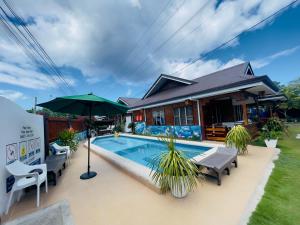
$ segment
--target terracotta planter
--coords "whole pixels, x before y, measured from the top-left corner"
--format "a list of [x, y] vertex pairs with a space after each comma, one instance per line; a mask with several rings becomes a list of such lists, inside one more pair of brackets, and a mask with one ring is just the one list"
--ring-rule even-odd
[[265, 143], [268, 148], [276, 148], [278, 140], [279, 139], [269, 139], [271, 140], [265, 139], [265, 141], [264, 139]]

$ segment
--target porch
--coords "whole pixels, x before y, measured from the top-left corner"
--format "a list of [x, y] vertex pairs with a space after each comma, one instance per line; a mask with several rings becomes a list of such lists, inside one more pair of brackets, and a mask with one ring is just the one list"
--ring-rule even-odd
[[257, 124], [259, 116], [259, 112], [257, 103], [254, 99], [247, 95], [242, 93], [233, 94], [204, 99], [200, 100], [201, 121], [202, 133], [202, 139], [206, 140], [219, 141], [224, 141], [228, 132], [233, 126], [238, 125], [243, 125], [250, 129], [251, 129], [253, 137], [257, 131]]

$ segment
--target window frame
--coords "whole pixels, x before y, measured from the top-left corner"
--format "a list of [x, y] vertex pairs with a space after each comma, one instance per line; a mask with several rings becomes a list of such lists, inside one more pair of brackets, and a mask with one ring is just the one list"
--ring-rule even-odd
[[[194, 124], [193, 107], [192, 105], [187, 105], [189, 106], [182, 106], [173, 108], [174, 121], [174, 125], [177, 126], [190, 126]], [[191, 110], [191, 114], [189, 116], [188, 113], [188, 108], [192, 109]], [[178, 120], [179, 124], [176, 124], [176, 118], [178, 118]], [[182, 115], [182, 109], [184, 109], [184, 115]], [[190, 117], [192, 120], [187, 119]], [[183, 125], [182, 122], [182, 121], [185, 121]], [[178, 113], [178, 117], [177, 115]]]
[[[166, 125], [165, 114], [165, 113], [164, 109], [159, 109], [155, 110], [152, 110], [152, 117], [153, 125], [158, 126], [162, 126]], [[161, 124], [157, 124], [157, 117], [161, 118], [159, 120], [159, 122]], [[156, 113], [156, 118], [155, 116]]]

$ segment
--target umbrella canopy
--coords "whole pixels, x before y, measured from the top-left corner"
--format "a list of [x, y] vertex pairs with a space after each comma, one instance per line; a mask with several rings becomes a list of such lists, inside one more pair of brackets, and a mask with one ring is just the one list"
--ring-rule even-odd
[[47, 108], [55, 112], [68, 113], [78, 115], [88, 116], [92, 115], [107, 116], [112, 115], [121, 114], [126, 112], [128, 108], [123, 105], [109, 100], [92, 94], [87, 94], [85, 95], [78, 95], [72, 96], [58, 97], [48, 102], [38, 104], [38, 106]]
[[[68, 113], [78, 115], [89, 116], [90, 120], [92, 115], [106, 116], [120, 114], [127, 112], [127, 107], [118, 103], [111, 101], [101, 97], [96, 96], [92, 94], [82, 95], [69, 96], [54, 98], [56, 99], [44, 103], [38, 104], [38, 106], [47, 108], [55, 112]], [[90, 126], [89, 131], [87, 136], [88, 138], [88, 161], [87, 172], [82, 174], [80, 177], [82, 179], [89, 179], [96, 176], [97, 174], [96, 172], [90, 171], [90, 136], [91, 138], [90, 131]]]

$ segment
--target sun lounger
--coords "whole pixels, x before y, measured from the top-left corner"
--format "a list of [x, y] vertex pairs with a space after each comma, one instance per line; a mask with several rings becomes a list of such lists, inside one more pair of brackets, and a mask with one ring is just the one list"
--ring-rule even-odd
[[108, 127], [104, 129], [98, 130], [98, 134], [99, 136], [107, 134], [112, 134], [115, 127], [115, 125], [109, 125]]
[[203, 175], [210, 177], [216, 178], [218, 182], [218, 185], [221, 185], [221, 177], [222, 173], [226, 170], [227, 171], [227, 175], [230, 175], [230, 170], [233, 164], [234, 164], [236, 168], [238, 166], [237, 161], [237, 150], [233, 148], [219, 147], [218, 147], [215, 153], [214, 153], [206, 158], [195, 163], [198, 167], [203, 167], [207, 168], [209, 172], [213, 172], [211, 173], [200, 173]]

